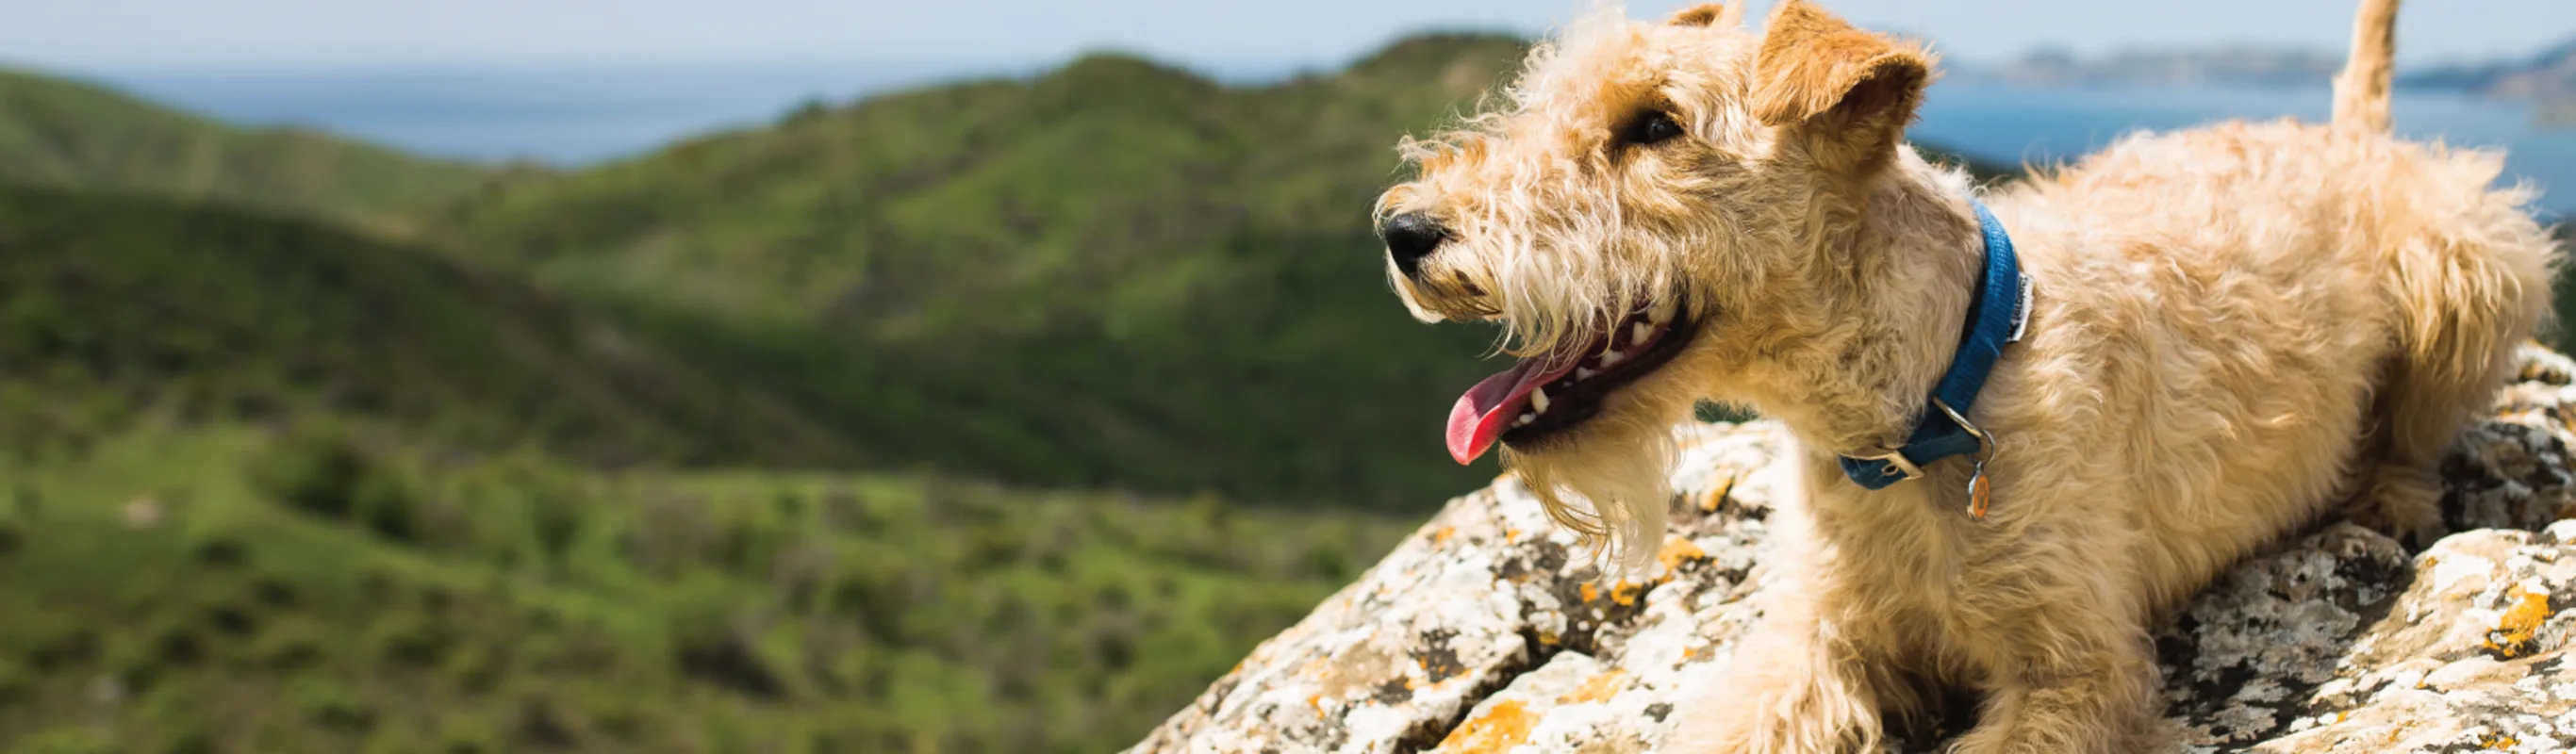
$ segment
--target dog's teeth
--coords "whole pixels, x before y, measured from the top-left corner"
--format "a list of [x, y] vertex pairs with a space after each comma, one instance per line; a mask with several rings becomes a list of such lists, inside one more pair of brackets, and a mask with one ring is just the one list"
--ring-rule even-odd
[[1653, 327], [1646, 323], [1636, 323], [1632, 328], [1632, 345], [1644, 345], [1653, 331]]
[[1544, 391], [1544, 388], [1539, 388], [1532, 393], [1531, 400], [1532, 407], [1538, 412], [1544, 412], [1548, 409], [1549, 401]]
[[1610, 351], [1601, 356], [1599, 361], [1602, 368], [1606, 369], [1615, 365], [1625, 358], [1625, 355], [1616, 351]]
[[1589, 368], [1583, 368], [1579, 367], [1574, 374], [1575, 378], [1579, 380], [1589, 379], [1598, 373]]
[[1675, 313], [1676, 305], [1674, 301], [1668, 298], [1656, 302], [1649, 313], [1649, 317], [1653, 323], [1662, 324], [1670, 321]]
[[1517, 418], [1514, 423], [1514, 427], [1525, 426], [1532, 423], [1536, 418], [1534, 414], [1524, 413]]

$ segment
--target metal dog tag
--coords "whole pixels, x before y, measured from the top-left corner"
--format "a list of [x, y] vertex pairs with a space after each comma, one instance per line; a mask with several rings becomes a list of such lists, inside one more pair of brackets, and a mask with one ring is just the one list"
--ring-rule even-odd
[[1988, 511], [1990, 484], [1984, 473], [1985, 460], [1981, 457], [1976, 460], [1967, 488], [1968, 500], [1967, 511], [1971, 517], [1981, 521]]

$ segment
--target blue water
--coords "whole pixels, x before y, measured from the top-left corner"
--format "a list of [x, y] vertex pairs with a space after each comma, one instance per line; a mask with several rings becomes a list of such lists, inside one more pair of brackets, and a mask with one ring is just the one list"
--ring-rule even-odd
[[[97, 78], [145, 98], [246, 125], [315, 127], [432, 155], [483, 161], [528, 160], [569, 167], [638, 155], [687, 137], [771, 123], [809, 101], [843, 103], [873, 94], [972, 78], [1029, 75], [1046, 65], [951, 62], [842, 62], [690, 67], [560, 68], [500, 71], [213, 73], [111, 73]], [[1277, 78], [1278, 64], [1255, 62], [1222, 62], [1209, 68], [1219, 80], [1242, 82]]]
[[772, 122], [809, 100], [840, 102], [866, 94], [1011, 71], [955, 65], [815, 64], [661, 69], [401, 72], [344, 72], [228, 74], [145, 74], [103, 77], [107, 82], [150, 99], [242, 124], [311, 126], [433, 155], [484, 161], [525, 160], [572, 166], [637, 155], [686, 137]]
[[[529, 159], [561, 165], [581, 165], [638, 154], [691, 135], [768, 123], [807, 100], [839, 101], [974, 75], [1016, 74], [1025, 70], [957, 65], [817, 64], [695, 69], [561, 70], [520, 72], [227, 74], [110, 76], [109, 80], [147, 97], [245, 124], [315, 126], [430, 154], [481, 160]], [[2218, 119], [2292, 116], [2321, 122], [2330, 110], [2327, 88], [2033, 86], [1949, 82], [1934, 86], [1912, 138], [2004, 162], [2041, 162], [2082, 155], [2133, 129], [2177, 129]], [[2545, 131], [2534, 126], [2526, 107], [2447, 94], [2401, 92], [2394, 103], [2397, 128], [2413, 138], [2440, 138], [2452, 144], [2506, 148], [2508, 180], [2526, 180], [2548, 192], [2540, 206], [2558, 213], [2576, 209], [2576, 130]], [[1259, 79], [1259, 70], [1229, 71], [1229, 80]]]
[[[1913, 139], [2008, 163], [2043, 163], [2073, 158], [2099, 148], [2133, 129], [2170, 130], [2231, 118], [2265, 119], [2289, 116], [2312, 122], [2327, 121], [2331, 107], [2327, 87], [2272, 88], [2049, 86], [1942, 83], [1928, 93], [1920, 122], [1909, 132]], [[2527, 106], [2444, 93], [2401, 91], [2391, 103], [2396, 130], [2410, 138], [2443, 141], [2449, 145], [2504, 149], [2506, 156], [2506, 181], [2526, 181], [2545, 192], [2538, 206], [2563, 215], [2576, 208], [2576, 130], [2537, 128]]]

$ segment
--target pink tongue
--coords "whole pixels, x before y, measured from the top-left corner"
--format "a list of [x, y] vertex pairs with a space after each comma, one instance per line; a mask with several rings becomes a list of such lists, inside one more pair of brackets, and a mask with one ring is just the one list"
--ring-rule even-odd
[[1453, 406], [1446, 428], [1446, 443], [1454, 459], [1462, 465], [1468, 464], [1485, 453], [1519, 412], [1527, 396], [1537, 388], [1569, 372], [1581, 362], [1581, 358], [1569, 358], [1561, 368], [1543, 369], [1547, 362], [1534, 358], [1522, 360], [1509, 370], [1486, 378], [1468, 390]]

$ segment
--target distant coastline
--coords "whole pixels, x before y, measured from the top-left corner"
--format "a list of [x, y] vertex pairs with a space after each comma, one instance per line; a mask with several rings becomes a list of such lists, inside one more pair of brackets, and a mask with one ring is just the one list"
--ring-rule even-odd
[[[2330, 113], [2331, 96], [2326, 80], [2310, 80], [2291, 85], [2191, 85], [2097, 82], [2050, 84], [1946, 79], [1930, 89], [1921, 117], [1909, 130], [1909, 137], [1980, 159], [2005, 164], [2046, 164], [2080, 158], [2134, 131], [2171, 131], [2227, 119], [2262, 120], [2286, 117], [2321, 123]], [[2397, 132], [2407, 139], [2437, 140], [2456, 147], [2501, 149], [2504, 153], [2504, 181], [2526, 181], [2541, 191], [2536, 208], [2556, 217], [2576, 209], [2576, 130], [2550, 130], [2537, 125], [2533, 105], [2454, 91], [2411, 89], [2397, 92], [2393, 105]]]
[[[2342, 51], [2289, 49], [2248, 45], [2119, 51], [2088, 57], [2060, 48], [2040, 48], [2002, 63], [1953, 65], [1952, 78], [1977, 83], [2041, 86], [2088, 85], [2132, 85], [2198, 87], [2262, 87], [2314, 85], [2329, 80], [2343, 65]], [[2476, 65], [2453, 65], [2402, 72], [2396, 85], [2410, 91], [2457, 93], [2495, 101], [2529, 104], [2532, 125], [2556, 129], [2576, 128], [2576, 38], [2529, 55]]]
[[[497, 164], [525, 160], [564, 170], [638, 158], [676, 143], [722, 132], [765, 127], [800, 109], [859, 102], [946, 80], [1022, 74], [1018, 71], [894, 64], [842, 63], [710, 70], [456, 71], [394, 75], [336, 72], [99, 77], [151, 99], [177, 104], [227, 122], [259, 126], [288, 125], [359, 137], [425, 155]], [[1982, 161], [2006, 165], [2060, 161], [2094, 151], [2128, 130], [2171, 130], [2225, 118], [2325, 117], [2328, 81], [2341, 62], [2322, 54], [2271, 54], [2246, 47], [2227, 54], [2136, 53], [2085, 60], [2069, 54], [2038, 54], [2014, 66], [1953, 60], [1952, 73], [1935, 85], [1913, 137]], [[2409, 137], [2507, 150], [2505, 180], [2528, 180], [2543, 191], [2540, 206], [2556, 215], [2576, 210], [2576, 129], [2560, 125], [2576, 119], [2576, 102], [2521, 99], [2550, 68], [2534, 58], [2515, 65], [2406, 72], [2396, 105], [2399, 130]], [[1286, 73], [1244, 68], [1214, 79], [1238, 87], [1274, 86], [1294, 79]]]
[[2340, 53], [2245, 46], [2227, 46], [2206, 48], [2117, 51], [2089, 58], [2061, 48], [2039, 48], [2003, 63], [1953, 65], [1951, 78], [1982, 83], [2025, 85], [2069, 85], [2102, 84], [2174, 86], [2289, 86], [2313, 84], [2331, 77], [2343, 65]]

